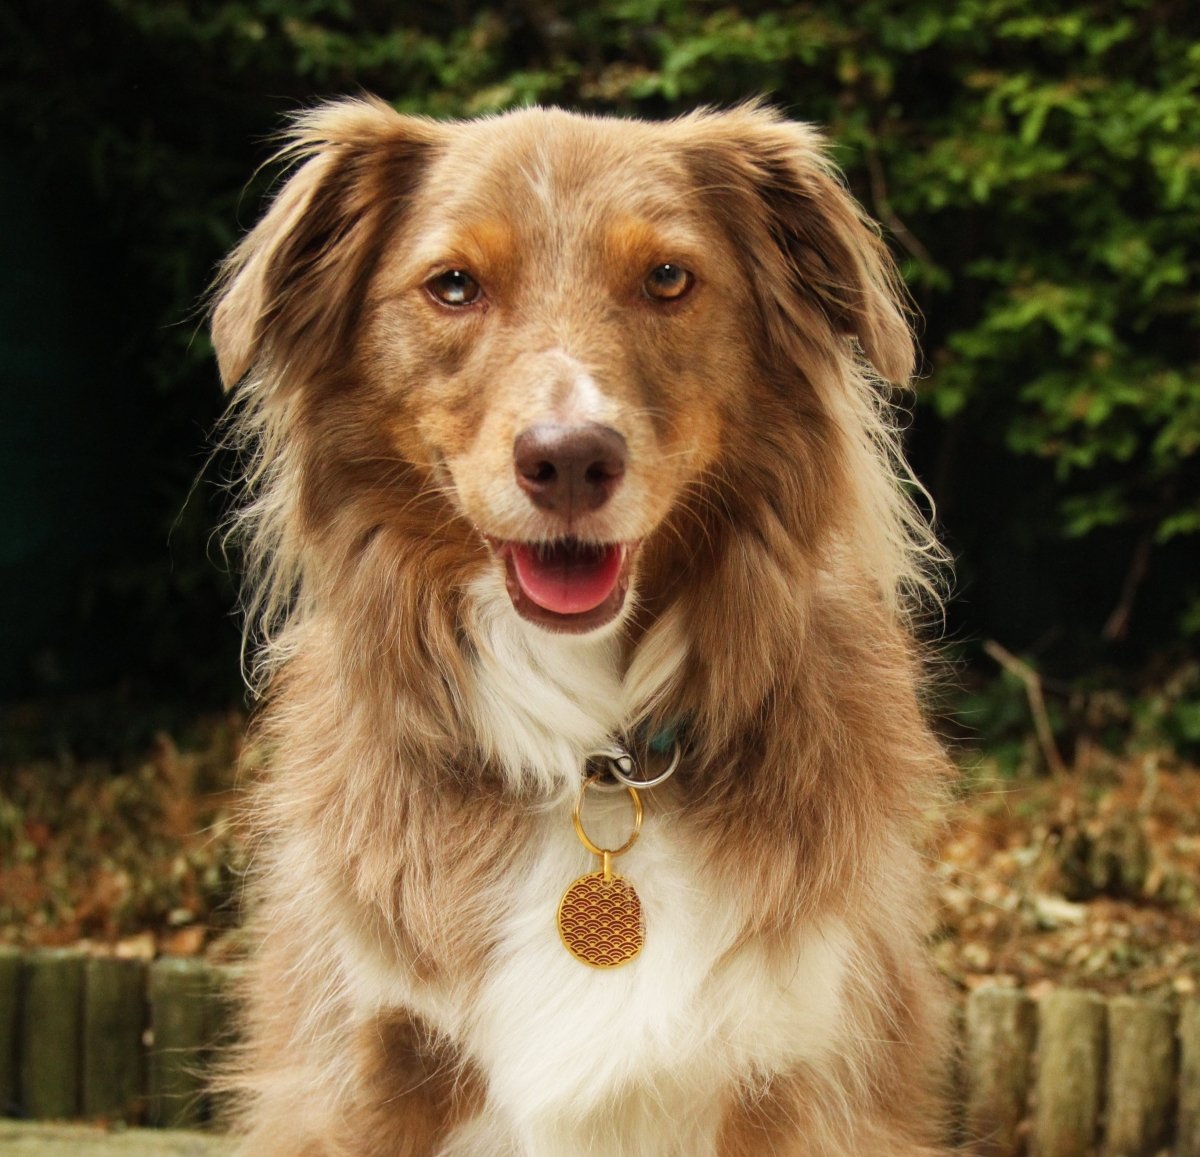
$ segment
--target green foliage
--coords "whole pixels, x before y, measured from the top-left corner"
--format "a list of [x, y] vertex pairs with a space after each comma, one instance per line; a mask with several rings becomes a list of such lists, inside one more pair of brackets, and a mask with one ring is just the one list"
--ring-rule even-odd
[[[763, 95], [793, 115], [827, 124], [849, 182], [892, 241], [927, 325], [915, 457], [938, 501], [974, 598], [959, 628], [1029, 646], [1057, 619], [1067, 663], [1102, 653], [1093, 642], [1133, 575], [1134, 632], [1156, 647], [1200, 626], [1200, 578], [1188, 564], [1200, 527], [1200, 20], [1193, 0], [811, 0], [792, 4], [706, 0], [617, 0], [418, 4], [377, 0], [90, 0], [68, 20], [44, 11], [3, 18], [0, 108], [28, 141], [58, 144], [130, 247], [128, 261], [145, 280], [150, 324], [135, 357], [158, 389], [177, 398], [213, 397], [206, 343], [195, 339], [194, 307], [217, 257], [256, 213], [266, 176], [241, 192], [287, 110], [318, 96], [367, 88], [407, 111], [442, 116], [481, 114], [537, 101], [649, 117]], [[1010, 592], [1042, 587], [1020, 603]]]
[[998, 22], [997, 38], [1035, 41], [1049, 57], [1041, 69], [979, 71], [968, 77], [980, 119], [994, 133], [971, 143], [971, 162], [954, 171], [945, 162], [967, 143], [961, 132], [926, 154], [933, 167], [916, 187], [940, 186], [947, 204], [987, 206], [995, 239], [986, 257], [966, 263], [959, 280], [976, 284], [978, 315], [948, 338], [946, 359], [929, 384], [930, 397], [947, 414], [987, 391], [1003, 391], [1013, 399], [1005, 437], [1010, 450], [1048, 458], [1069, 494], [1062, 506], [1064, 531], [1077, 536], [1126, 521], [1145, 525], [1160, 542], [1198, 529], [1194, 496], [1183, 485], [1200, 444], [1200, 347], [1195, 340], [1198, 309], [1196, 224], [1200, 214], [1200, 46], [1160, 19], [1149, 5], [1130, 4], [1051, 17], [1026, 17]]

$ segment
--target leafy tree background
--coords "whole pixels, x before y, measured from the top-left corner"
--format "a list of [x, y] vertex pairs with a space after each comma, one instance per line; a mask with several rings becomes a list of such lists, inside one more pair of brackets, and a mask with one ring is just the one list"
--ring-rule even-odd
[[[909, 448], [959, 561], [947, 635], [969, 665], [988, 672], [978, 644], [990, 638], [1031, 659], [1048, 678], [1059, 728], [1085, 726], [1087, 694], [1110, 685], [1138, 696], [1116, 723], [1127, 731], [1139, 710], [1179, 746], [1200, 745], [1200, 566], [1200, 11], [1192, 0], [813, 0], [803, 3], [630, 0], [409, 3], [405, 0], [9, 0], [0, 3], [0, 367], [6, 394], [0, 429], [0, 697], [12, 701], [105, 689], [129, 703], [226, 701], [239, 694], [232, 585], [213, 539], [227, 463], [207, 456], [222, 403], [198, 304], [218, 258], [256, 218], [273, 174], [261, 168], [284, 114], [321, 96], [370, 89], [410, 112], [473, 116], [535, 101], [623, 115], [666, 116], [701, 103], [721, 105], [762, 94], [794, 116], [826, 124], [854, 192], [884, 225], [924, 319], [925, 370], [917, 388]], [[998, 682], [974, 702], [973, 725], [1000, 740], [1016, 712], [1012, 683]]]

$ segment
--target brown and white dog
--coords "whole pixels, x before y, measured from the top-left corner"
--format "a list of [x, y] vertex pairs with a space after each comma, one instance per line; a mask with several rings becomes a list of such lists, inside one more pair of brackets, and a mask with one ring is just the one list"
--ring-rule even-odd
[[[928, 1157], [938, 1149], [942, 1002], [926, 962], [923, 848], [946, 764], [918, 706], [921, 660], [908, 628], [935, 544], [911, 502], [881, 381], [905, 382], [915, 355], [887, 251], [833, 172], [814, 130], [754, 107], [654, 124], [535, 110], [453, 125], [401, 116], [377, 101], [326, 104], [298, 119], [288, 154], [299, 164], [265, 216], [225, 263], [212, 328], [224, 383], [238, 390], [233, 426], [249, 456], [244, 528], [266, 703], [257, 726], [265, 765], [254, 808], [257, 953], [248, 990], [241, 1152], [256, 1157], [706, 1157]], [[645, 948], [623, 968], [592, 969], [565, 950], [554, 920], [563, 889], [598, 863], [576, 838], [571, 815], [590, 752], [623, 740], [657, 770], [647, 737], [679, 736], [683, 757], [672, 779], [646, 792], [644, 830], [616, 866], [641, 897]], [[629, 831], [629, 798], [588, 792], [586, 825], [619, 843]]]

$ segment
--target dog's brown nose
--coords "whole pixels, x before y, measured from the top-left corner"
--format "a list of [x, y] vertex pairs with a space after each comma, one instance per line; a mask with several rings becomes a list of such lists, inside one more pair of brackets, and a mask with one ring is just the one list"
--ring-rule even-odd
[[625, 472], [626, 446], [624, 437], [615, 430], [595, 423], [565, 426], [546, 424], [532, 426], [518, 434], [514, 442], [514, 465], [517, 482], [538, 508], [571, 517], [600, 509], [616, 490]]

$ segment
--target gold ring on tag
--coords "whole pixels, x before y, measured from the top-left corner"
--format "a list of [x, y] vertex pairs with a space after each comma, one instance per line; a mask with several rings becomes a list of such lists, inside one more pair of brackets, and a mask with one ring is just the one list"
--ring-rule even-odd
[[601, 848], [592, 841], [584, 829], [581, 817], [581, 810], [584, 796], [588, 788], [596, 784], [600, 777], [600, 772], [588, 777], [584, 782], [574, 804], [572, 818], [575, 830], [580, 841], [589, 852], [600, 857], [620, 855], [629, 850], [638, 839], [643, 819], [643, 807], [638, 791], [633, 787], [626, 784], [626, 789], [633, 802], [634, 808], [634, 827], [631, 835], [619, 848], [611, 849]]

